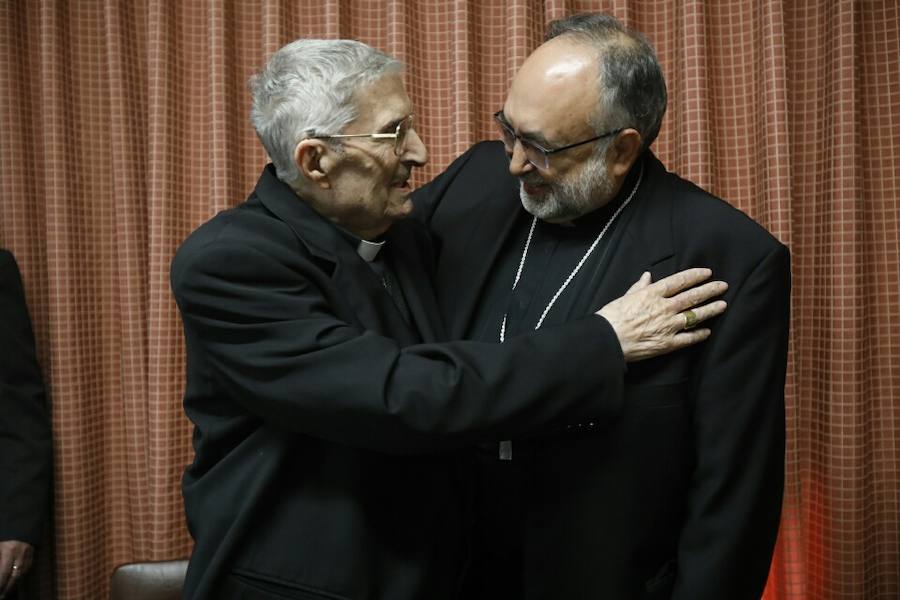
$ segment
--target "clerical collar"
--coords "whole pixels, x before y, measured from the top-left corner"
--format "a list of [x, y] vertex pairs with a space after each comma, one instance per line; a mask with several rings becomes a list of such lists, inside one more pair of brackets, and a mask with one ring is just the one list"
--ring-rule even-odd
[[360, 239], [356, 249], [357, 253], [365, 262], [372, 262], [381, 250], [385, 243], [385, 239], [379, 242], [373, 242], [362, 239]]
[[368, 241], [357, 236], [336, 224], [332, 223], [343, 238], [356, 249], [357, 254], [366, 262], [370, 262], [374, 261], [385, 244], [386, 240], [376, 241]]

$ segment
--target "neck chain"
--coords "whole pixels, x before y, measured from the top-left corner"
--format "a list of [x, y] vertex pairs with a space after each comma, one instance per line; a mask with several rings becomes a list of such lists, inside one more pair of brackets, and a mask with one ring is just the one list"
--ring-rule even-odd
[[[579, 261], [549, 301], [534, 328], [536, 330], [540, 328], [545, 318], [556, 301], [576, 275], [594, 250], [616, 218], [630, 202], [638, 189], [642, 179], [643, 171], [642, 163], [638, 179], [634, 187], [625, 200], [613, 214]], [[537, 217], [534, 217], [526, 240], [512, 287], [513, 292], [520, 279], [537, 221]], [[505, 331], [508, 313], [505, 313], [501, 324], [499, 339], [502, 344], [505, 340]]]

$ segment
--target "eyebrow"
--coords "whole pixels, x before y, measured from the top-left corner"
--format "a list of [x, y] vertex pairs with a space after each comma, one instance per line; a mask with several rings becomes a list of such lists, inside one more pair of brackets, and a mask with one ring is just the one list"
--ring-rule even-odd
[[403, 117], [399, 118], [395, 118], [381, 126], [378, 131], [384, 130], [388, 130], [392, 131], [395, 130], [399, 123], [403, 121], [407, 117]]
[[408, 117], [410, 113], [402, 116], [396, 117], [382, 125], [378, 130], [380, 132], [385, 132], [390, 133], [394, 132], [399, 124]]

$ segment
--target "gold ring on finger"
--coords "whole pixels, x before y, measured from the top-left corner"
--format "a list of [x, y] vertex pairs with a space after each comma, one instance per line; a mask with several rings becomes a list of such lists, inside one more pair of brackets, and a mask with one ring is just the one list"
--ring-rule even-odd
[[683, 329], [687, 330], [691, 329], [696, 326], [699, 320], [695, 312], [691, 310], [687, 310], [680, 313], [684, 316], [684, 320], [685, 320]]

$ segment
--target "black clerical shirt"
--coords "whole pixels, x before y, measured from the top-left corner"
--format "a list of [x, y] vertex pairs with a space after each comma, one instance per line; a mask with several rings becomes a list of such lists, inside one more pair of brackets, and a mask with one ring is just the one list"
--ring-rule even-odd
[[[475, 317], [474, 338], [486, 342], [498, 342], [503, 318], [506, 313], [506, 338], [533, 331], [548, 304], [634, 186], [630, 178], [622, 187], [622, 191], [608, 204], [567, 224], [552, 224], [537, 220], [519, 281], [515, 289], [511, 291], [533, 217], [522, 209], [516, 216], [515, 232], [499, 258], [489, 285], [483, 292], [482, 308]], [[605, 233], [579, 271], [555, 302], [540, 327], [554, 326], [590, 314], [601, 307], [591, 305], [593, 294], [599, 283], [603, 265], [608, 263], [606, 255], [610, 248], [609, 243], [617, 227], [618, 217]]]
[[[533, 217], [522, 209], [516, 215], [515, 231], [497, 259], [489, 285], [482, 292], [480, 310], [474, 319], [473, 338], [487, 342], [499, 342], [501, 324], [506, 313], [506, 339], [533, 331], [547, 305], [613, 215], [637, 185], [639, 169], [633, 169], [615, 198], [606, 205], [566, 225], [558, 225], [537, 221], [518, 284], [511, 290]], [[478, 499], [473, 535], [472, 556], [462, 597], [493, 598], [520, 598], [524, 596], [521, 586], [524, 523], [526, 516], [523, 502], [529, 495], [528, 456], [537, 450], [535, 445], [511, 441], [511, 460], [500, 460], [500, 449], [497, 443], [481, 445], [474, 458], [473, 471]], [[551, 327], [592, 313], [602, 307], [591, 304], [609, 258], [608, 253], [615, 251], [618, 226], [623, 216], [620, 212], [575, 276], [550, 309], [540, 327]]]

